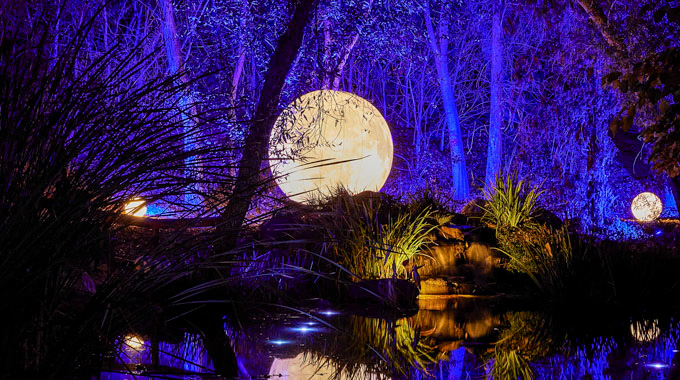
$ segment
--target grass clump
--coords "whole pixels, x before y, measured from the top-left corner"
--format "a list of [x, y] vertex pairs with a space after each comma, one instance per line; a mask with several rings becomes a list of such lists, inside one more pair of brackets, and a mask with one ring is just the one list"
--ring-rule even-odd
[[354, 197], [345, 191], [339, 191], [328, 203], [333, 209], [325, 214], [322, 221], [328, 235], [333, 241], [334, 260], [361, 279], [398, 278], [408, 278], [403, 264], [418, 255], [423, 247], [432, 241], [431, 234], [436, 227], [433, 217], [435, 213], [430, 206], [419, 207], [415, 206], [402, 206], [382, 195], [362, 198]]
[[523, 179], [518, 179], [516, 175], [512, 174], [504, 178], [498, 175], [491, 189], [483, 189], [484, 197], [489, 201], [484, 210], [482, 221], [495, 227], [500, 230], [524, 227], [534, 225], [534, 218], [538, 199], [543, 192], [535, 188], [529, 188]]
[[542, 192], [535, 188], [528, 187], [525, 181], [519, 179], [513, 174], [505, 178], [497, 176], [492, 188], [483, 190], [484, 195], [488, 202], [483, 208], [482, 222], [496, 229], [496, 236], [498, 240], [498, 249], [509, 257], [509, 261], [505, 265], [508, 270], [515, 272], [535, 273], [538, 269], [535, 256], [537, 249], [545, 247], [546, 239], [550, 239], [553, 232], [548, 228], [536, 222], [537, 202]]

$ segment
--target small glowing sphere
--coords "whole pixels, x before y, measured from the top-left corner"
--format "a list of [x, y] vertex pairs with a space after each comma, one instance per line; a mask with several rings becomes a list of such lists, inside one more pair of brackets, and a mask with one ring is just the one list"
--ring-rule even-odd
[[125, 346], [133, 350], [138, 351], [144, 348], [145, 343], [143, 339], [142, 340], [139, 336], [133, 335], [129, 335], [125, 336], [124, 341]]
[[634, 216], [637, 220], [646, 222], [655, 220], [661, 214], [663, 206], [659, 197], [652, 193], [648, 192], [644, 192], [637, 195], [633, 200], [631, 206], [631, 210]]
[[279, 187], [291, 200], [308, 203], [313, 200], [331, 195], [337, 188], [342, 187], [352, 194], [356, 194], [366, 190], [379, 191], [386, 181], [391, 169], [393, 157], [393, 141], [388, 125], [378, 110], [366, 100], [356, 95], [341, 91], [321, 90], [308, 93], [298, 98], [283, 111], [277, 120], [269, 142], [269, 152], [270, 166]]
[[147, 209], [146, 202], [140, 198], [134, 198], [125, 205], [124, 210], [125, 214], [134, 216], [138, 217], [142, 217], [146, 215]]

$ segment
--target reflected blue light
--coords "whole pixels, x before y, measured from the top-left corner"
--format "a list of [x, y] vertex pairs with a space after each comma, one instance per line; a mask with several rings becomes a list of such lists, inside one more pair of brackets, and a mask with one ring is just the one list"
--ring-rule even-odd
[[338, 312], [331, 310], [324, 310], [326, 311], [322, 311], [319, 313], [328, 316], [333, 316], [339, 314]]
[[306, 322], [306, 325], [311, 326], [313, 326], [317, 324], [316, 322], [310, 321], [311, 322]]
[[281, 340], [270, 340], [269, 343], [279, 346], [287, 344], [291, 343], [289, 342], [291, 341]]
[[656, 236], [658, 236], [662, 235], [663, 231], [661, 230], [657, 230], [655, 233]]
[[294, 327], [289, 330], [304, 334], [315, 332], [319, 331], [318, 330], [317, 328], [311, 327], [307, 325], [301, 325], [303, 326]]
[[645, 364], [645, 366], [650, 368], [657, 369], [663, 369], [668, 368], [668, 366], [667, 364], [659, 363], [647, 363], [649, 364]]

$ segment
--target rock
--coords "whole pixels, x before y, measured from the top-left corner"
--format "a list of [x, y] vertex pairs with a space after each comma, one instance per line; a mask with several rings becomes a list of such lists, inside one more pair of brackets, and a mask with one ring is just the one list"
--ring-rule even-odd
[[418, 267], [418, 273], [421, 278], [425, 278], [446, 275], [452, 275], [457, 273], [457, 261], [464, 259], [465, 244], [460, 241], [455, 241], [451, 243], [445, 243], [428, 247], [423, 253], [412, 258], [405, 266], [406, 271], [411, 273], [414, 265]]
[[498, 260], [492, 254], [491, 248], [488, 244], [476, 242], [471, 242], [465, 252], [468, 263], [472, 264], [475, 270], [475, 278], [479, 278], [489, 276], [491, 273]]
[[269, 242], [291, 240], [291, 236], [297, 236], [300, 231], [304, 230], [302, 219], [300, 216], [294, 213], [282, 213], [273, 216], [262, 224], [259, 229], [260, 235], [260, 240], [264, 242]]
[[455, 240], [464, 241], [464, 236], [463, 232], [459, 229], [451, 226], [441, 226], [439, 229], [440, 234], [446, 239], [451, 239]]
[[469, 218], [471, 217], [476, 218], [481, 218], [484, 213], [484, 208], [488, 206], [488, 201], [481, 198], [476, 198], [466, 204], [461, 211], [461, 213]]
[[550, 227], [554, 229], [560, 229], [564, 224], [562, 220], [550, 211], [542, 208], [537, 208], [534, 217], [534, 221], [545, 226]]

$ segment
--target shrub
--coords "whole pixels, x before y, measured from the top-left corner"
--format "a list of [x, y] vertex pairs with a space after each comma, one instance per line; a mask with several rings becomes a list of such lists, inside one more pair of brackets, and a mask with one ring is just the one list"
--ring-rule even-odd
[[431, 222], [434, 213], [430, 207], [399, 207], [391, 202], [378, 199], [357, 200], [346, 192], [340, 192], [328, 202], [335, 205], [335, 211], [326, 214], [323, 220], [328, 235], [334, 240], [335, 246], [334, 252], [338, 263], [362, 279], [371, 279], [397, 277], [406, 278], [407, 274], [402, 264], [420, 253], [421, 248], [431, 241], [431, 232], [437, 227]]

